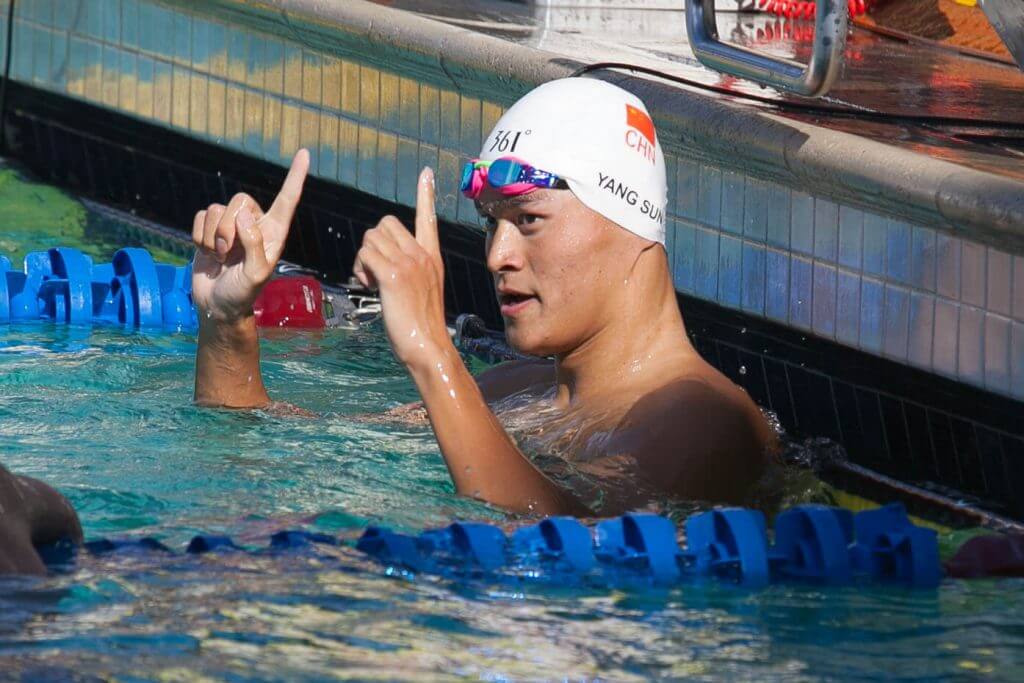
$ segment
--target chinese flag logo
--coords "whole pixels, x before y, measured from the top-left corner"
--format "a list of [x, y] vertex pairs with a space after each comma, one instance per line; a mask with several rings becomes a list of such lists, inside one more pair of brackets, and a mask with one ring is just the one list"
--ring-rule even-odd
[[649, 116], [643, 111], [628, 104], [626, 105], [626, 121], [627, 125], [637, 130], [649, 141], [651, 145], [655, 145], [655, 130], [653, 122]]

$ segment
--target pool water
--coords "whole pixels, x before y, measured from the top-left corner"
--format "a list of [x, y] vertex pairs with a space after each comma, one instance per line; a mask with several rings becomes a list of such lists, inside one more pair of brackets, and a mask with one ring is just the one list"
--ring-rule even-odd
[[[346, 545], [317, 554], [83, 557], [69, 572], [40, 579], [0, 578], [0, 680], [282, 680], [447, 678], [644, 680], [656, 677], [702, 680], [1024, 680], [1024, 581], [944, 582], [938, 590], [780, 586], [756, 592], [715, 584], [621, 591], [480, 579], [466, 581], [394, 575]], [[152, 535], [178, 548], [197, 532], [226, 533], [257, 548], [277, 529], [303, 527], [354, 539], [369, 522], [411, 530], [447, 524], [454, 518], [506, 521], [505, 514], [456, 495], [429, 428], [361, 418], [415, 399], [415, 388], [390, 353], [381, 328], [276, 335], [263, 341], [264, 377], [274, 397], [315, 411], [318, 418], [200, 409], [191, 404], [195, 339], [190, 335], [25, 324], [0, 327], [0, 462], [17, 472], [42, 478], [66, 493], [80, 513], [87, 537]], [[46, 196], [38, 210], [67, 207], [46, 229], [11, 238], [10, 214], [0, 213], [0, 234], [8, 253], [66, 243], [109, 261], [111, 233], [82, 227], [94, 223], [78, 203], [45, 187]]]

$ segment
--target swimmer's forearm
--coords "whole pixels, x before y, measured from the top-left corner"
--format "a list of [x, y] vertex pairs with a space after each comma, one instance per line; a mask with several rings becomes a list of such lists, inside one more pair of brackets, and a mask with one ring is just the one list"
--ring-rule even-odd
[[195, 401], [198, 405], [237, 408], [254, 408], [265, 407], [271, 402], [262, 380], [259, 359], [259, 340], [254, 316], [247, 316], [234, 321], [219, 321], [201, 317], [200, 323], [196, 361]]
[[567, 492], [549, 479], [518, 449], [486, 403], [477, 384], [462, 362], [454, 347], [449, 343], [442, 346], [432, 355], [433, 362], [417, 367], [410, 366], [409, 370], [423, 398], [429, 418], [458, 493], [480, 499], [516, 512], [540, 514], [588, 514], [588, 510]]

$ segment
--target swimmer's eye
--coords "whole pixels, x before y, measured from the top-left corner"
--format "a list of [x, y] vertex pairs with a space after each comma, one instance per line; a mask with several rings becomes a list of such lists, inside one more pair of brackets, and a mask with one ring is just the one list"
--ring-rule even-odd
[[[512, 222], [519, 227], [533, 225], [543, 218], [535, 214], [522, 213], [515, 216]], [[496, 230], [498, 223], [498, 219], [492, 216], [484, 214], [479, 217], [479, 223], [488, 233], [492, 233]]]

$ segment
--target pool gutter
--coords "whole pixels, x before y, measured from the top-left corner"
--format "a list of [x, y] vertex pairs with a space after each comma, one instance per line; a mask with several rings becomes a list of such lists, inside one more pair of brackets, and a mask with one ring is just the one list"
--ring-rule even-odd
[[[598, 75], [640, 94], [658, 122], [661, 141], [665, 149], [746, 173], [755, 173], [811, 193], [877, 210], [1024, 254], [1024, 182], [944, 161], [848, 133], [785, 118], [760, 109], [734, 103], [668, 82], [639, 78], [620, 73]], [[539, 83], [570, 75], [585, 63], [363, 0], [339, 3], [320, 0], [280, 0], [276, 2], [249, 2], [242, 0], [184, 1], [173, 3], [287, 36], [314, 49], [366, 60], [383, 68], [414, 74], [442, 86], [507, 105]]]

